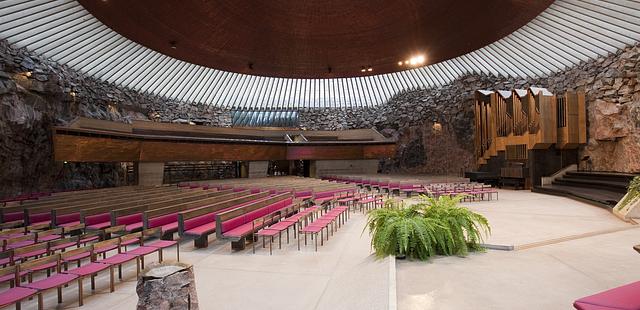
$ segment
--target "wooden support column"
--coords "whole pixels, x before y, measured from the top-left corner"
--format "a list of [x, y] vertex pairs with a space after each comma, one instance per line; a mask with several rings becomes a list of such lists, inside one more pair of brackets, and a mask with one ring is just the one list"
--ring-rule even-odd
[[145, 186], [155, 186], [163, 184], [164, 168], [164, 162], [137, 162], [138, 185]]
[[269, 161], [250, 161], [248, 167], [249, 165], [248, 172], [248, 177], [251, 178], [267, 177], [268, 169], [269, 165]]

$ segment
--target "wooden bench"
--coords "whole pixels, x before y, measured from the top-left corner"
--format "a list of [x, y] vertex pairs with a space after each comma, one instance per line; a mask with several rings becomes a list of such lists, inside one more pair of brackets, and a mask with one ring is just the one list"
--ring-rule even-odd
[[60, 207], [51, 209], [52, 226], [63, 226], [73, 220], [67, 218], [75, 213], [77, 217], [76, 221], [81, 222], [82, 215], [81, 214], [83, 210], [86, 210], [100, 207], [114, 209], [128, 207], [145, 204], [149, 204], [165, 200], [169, 197], [175, 198], [193, 196], [203, 193], [201, 191], [183, 190], [175, 188], [171, 191], [154, 192], [142, 194], [124, 199], [117, 198], [112, 200], [96, 201], [90, 202], [77, 206], [76, 205]]
[[5, 208], [3, 211], [8, 215], [20, 211], [24, 213], [20, 218], [24, 220], [26, 225], [45, 222], [52, 221], [51, 211], [52, 209], [65, 207], [70, 209], [77, 208], [88, 207], [94, 204], [99, 204], [115, 200], [128, 201], [141, 195], [162, 193], [168, 191], [174, 191], [178, 188], [151, 188], [135, 192], [128, 192], [118, 195], [114, 193], [107, 195], [96, 197], [92, 196], [84, 198], [77, 198], [72, 201], [50, 202], [37, 205], [21, 206], [16, 206], [9, 208]]
[[111, 210], [124, 210], [130, 208], [141, 208], [145, 210], [147, 208], [151, 209], [164, 207], [186, 202], [203, 199], [213, 196], [219, 195], [218, 191], [212, 190], [205, 191], [199, 190], [188, 190], [179, 194], [173, 194], [166, 196], [155, 197], [144, 201], [136, 201], [132, 203], [121, 203], [113, 205], [106, 205], [93, 208], [85, 209], [81, 211], [81, 221], [87, 225], [87, 229], [102, 229], [112, 225], [111, 214]]
[[203, 207], [181, 212], [178, 215], [178, 230], [180, 238], [194, 238], [194, 246], [198, 248], [208, 247], [208, 236], [216, 231], [216, 216], [219, 212], [232, 209], [237, 208], [255, 201], [268, 197], [268, 192], [263, 192], [251, 194], [249, 189], [240, 193], [242, 194], [238, 197]]
[[183, 203], [161, 208], [145, 211], [143, 214], [143, 223], [145, 229], [158, 228], [162, 231], [162, 240], [173, 240], [173, 234], [179, 231], [179, 212], [202, 207], [224, 201], [229, 200], [247, 195], [249, 191], [241, 192], [234, 192], [231, 190], [224, 190], [217, 192], [220, 194], [207, 199], [205, 205], [201, 200]]
[[284, 193], [267, 198], [257, 203], [253, 203], [243, 207], [219, 213], [215, 216], [216, 234], [219, 239], [227, 239], [231, 240], [232, 249], [241, 250], [245, 248], [246, 240], [246, 236], [253, 236], [255, 230], [262, 227], [254, 227], [253, 220], [278, 211], [287, 207], [293, 204], [293, 195], [290, 193]]

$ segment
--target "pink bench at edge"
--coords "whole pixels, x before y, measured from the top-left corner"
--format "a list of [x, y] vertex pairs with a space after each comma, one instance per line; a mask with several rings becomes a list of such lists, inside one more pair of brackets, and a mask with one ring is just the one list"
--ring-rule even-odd
[[640, 281], [638, 281], [589, 296], [578, 299], [573, 304], [576, 309], [581, 310], [631, 310], [640, 310]]

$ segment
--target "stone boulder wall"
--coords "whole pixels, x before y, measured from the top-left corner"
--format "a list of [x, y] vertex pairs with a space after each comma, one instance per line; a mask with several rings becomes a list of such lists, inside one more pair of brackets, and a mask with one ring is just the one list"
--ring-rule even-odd
[[[383, 171], [388, 172], [448, 174], [456, 174], [463, 170], [474, 169], [473, 143], [474, 132], [473, 117], [474, 92], [479, 89], [503, 90], [522, 89], [532, 86], [545, 87], [557, 95], [568, 90], [580, 90], [585, 92], [588, 118], [588, 144], [580, 148], [580, 157], [590, 157], [593, 170], [628, 172], [640, 172], [640, 77], [640, 45], [627, 47], [607, 56], [588, 61], [549, 76], [533, 79], [519, 79], [481, 75], [467, 75], [436, 89], [423, 89], [409, 90], [395, 95], [385, 104], [369, 108], [305, 109], [300, 111], [301, 127], [312, 129], [327, 129], [334, 130], [360, 128], [375, 128], [386, 136], [398, 138], [396, 159], [383, 161]], [[440, 124], [443, 130], [434, 136], [433, 127], [435, 123]]]
[[0, 133], [0, 198], [25, 193], [42, 191], [104, 187], [122, 185], [125, 180], [125, 171], [120, 163], [63, 163], [54, 161], [51, 139], [51, 127], [66, 125], [78, 116], [129, 123], [133, 120], [150, 120], [166, 122], [197, 122], [201, 124], [216, 126], [229, 126], [231, 122], [230, 111], [193, 104], [182, 105], [162, 98], [146, 95], [87, 77], [78, 72], [25, 50], [12, 47], [5, 40], [0, 40]]
[[[640, 45], [626, 47], [613, 54], [576, 65], [561, 72], [535, 79], [521, 79], [474, 74], [461, 77], [441, 87], [430, 89], [413, 89], [396, 94], [387, 103], [368, 108], [338, 108], [324, 109], [304, 108], [299, 110], [300, 128], [335, 130], [359, 128], [374, 128], [386, 135], [396, 137], [399, 142], [395, 159], [383, 161], [382, 168], [384, 172], [452, 174], [475, 168], [473, 152], [473, 114], [474, 92], [479, 89], [510, 89], [534, 86], [546, 87], [554, 93], [567, 90], [584, 90], [586, 94], [588, 117], [588, 145], [580, 149], [580, 157], [590, 156], [593, 169], [628, 172], [640, 172], [640, 65]], [[94, 79], [23, 49], [16, 49], [0, 39], [0, 179], [0, 198], [26, 192], [111, 186], [120, 185], [125, 180], [122, 165], [111, 163], [85, 164], [65, 164], [53, 161], [50, 126], [64, 125], [79, 116], [123, 122], [141, 119], [162, 122], [191, 123], [212, 126], [231, 126], [231, 110], [191, 103], [181, 104], [167, 99], [138, 92]]]

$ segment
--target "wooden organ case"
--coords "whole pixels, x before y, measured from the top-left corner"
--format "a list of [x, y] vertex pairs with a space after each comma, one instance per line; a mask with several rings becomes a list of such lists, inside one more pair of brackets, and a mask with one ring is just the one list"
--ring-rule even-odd
[[496, 175], [501, 185], [512, 185], [516, 187], [528, 188], [532, 185], [538, 185], [540, 177], [548, 175], [570, 164], [577, 163], [577, 148], [586, 143], [586, 114], [584, 93], [568, 91], [563, 94], [555, 95], [543, 88], [532, 87], [526, 90], [498, 91], [480, 90], [475, 93], [475, 146], [478, 171], [483, 173]]

